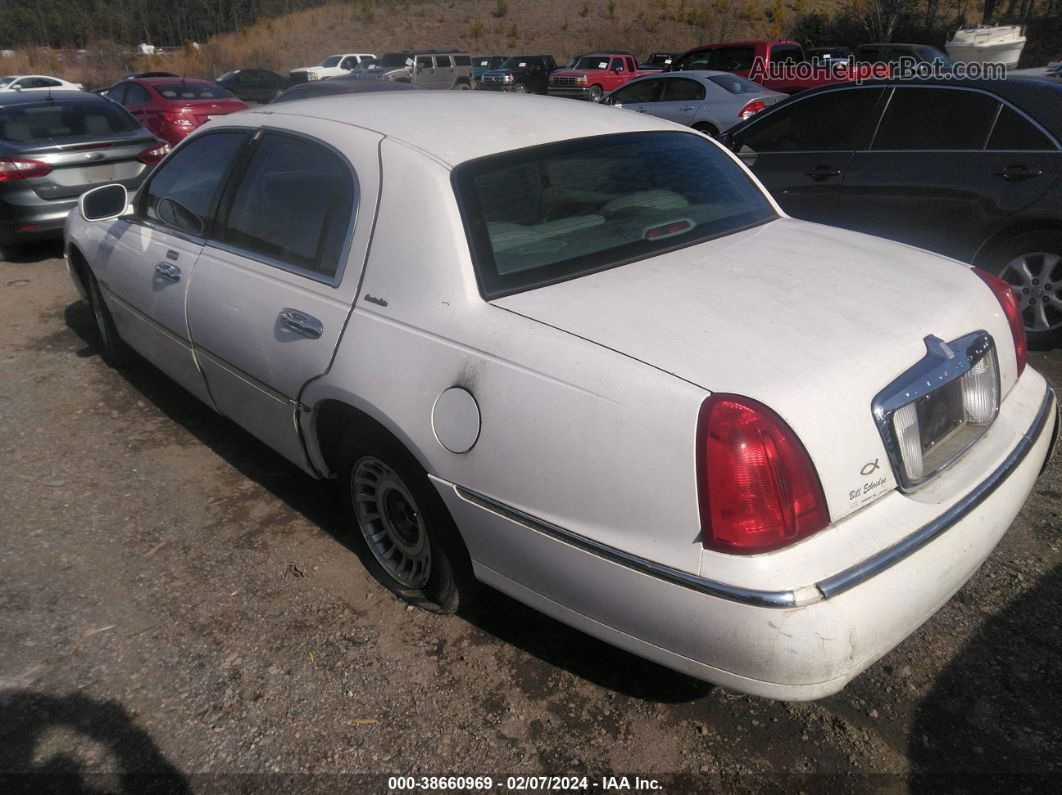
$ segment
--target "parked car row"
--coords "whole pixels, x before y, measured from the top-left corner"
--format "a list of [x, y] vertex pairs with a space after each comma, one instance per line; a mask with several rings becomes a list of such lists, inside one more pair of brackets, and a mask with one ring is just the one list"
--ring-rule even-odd
[[[834, 693], [911, 633], [963, 585], [998, 543], [1036, 482], [1058, 434], [1058, 405], [1047, 381], [1029, 365], [1017, 294], [999, 277], [912, 246], [786, 216], [784, 179], [771, 196], [742, 164], [803, 154], [787, 171], [808, 172], [812, 190], [834, 183], [867, 152], [882, 181], [922, 177], [929, 202], [946, 202], [955, 190], [937, 165], [950, 135], [965, 148], [975, 180], [999, 180], [1014, 208], [1055, 179], [1059, 92], [997, 93], [971, 86], [939, 100], [953, 124], [923, 113], [923, 98], [892, 84], [822, 89], [765, 108], [732, 133], [739, 157], [705, 135], [650, 115], [554, 99], [476, 91], [381, 90], [254, 109], [209, 123], [174, 149], [131, 197], [128, 183], [88, 191], [66, 221], [65, 250], [74, 287], [90, 307], [105, 361], [121, 367], [135, 352], [313, 477], [333, 479], [361, 560], [381, 584], [412, 604], [446, 614], [469, 604], [480, 580], [591, 635], [694, 677], [767, 698], [812, 699]], [[719, 84], [720, 72], [699, 71], [644, 77], [643, 101], [712, 86], [743, 102], [744, 83]], [[824, 125], [805, 123], [823, 97], [845, 100]], [[918, 135], [931, 135], [918, 169], [903, 159]], [[127, 120], [116, 104], [82, 95]], [[917, 212], [952, 219], [923, 203]]]

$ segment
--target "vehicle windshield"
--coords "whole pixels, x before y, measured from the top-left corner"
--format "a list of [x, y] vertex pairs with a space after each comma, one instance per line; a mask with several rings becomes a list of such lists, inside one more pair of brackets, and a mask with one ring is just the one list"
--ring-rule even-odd
[[319, 65], [320, 67], [327, 68], [337, 67], [342, 59], [342, 55], [333, 55], [335, 56], [330, 56], [323, 60]]
[[764, 91], [763, 86], [752, 82], [737, 75], [728, 74], [726, 75], [713, 75], [708, 77], [709, 80], [735, 95], [760, 92]]
[[481, 292], [488, 299], [526, 290], [654, 256], [769, 221], [776, 215], [767, 197], [722, 149], [697, 135], [681, 132], [653, 132], [591, 137], [473, 160], [455, 169], [454, 185], [469, 236]]
[[55, 100], [38, 103], [0, 106], [0, 139], [17, 143], [29, 143], [96, 136], [104, 136], [136, 130], [140, 125], [128, 112], [114, 102], [103, 100], [88, 102]]
[[517, 69], [526, 68], [532, 60], [529, 56], [514, 56], [506, 59], [499, 68], [504, 69]]
[[607, 56], [582, 56], [576, 61], [572, 68], [576, 70], [604, 70], [608, 68], [610, 58]]
[[915, 48], [916, 55], [923, 60], [929, 62], [939, 62], [942, 66], [950, 68], [954, 66], [953, 61], [946, 55], [937, 49], [929, 46]]
[[219, 81], [223, 81], [231, 79], [235, 77], [239, 73], [239, 69], [226, 72], [216, 79]]
[[484, 58], [478, 58], [474, 60], [474, 66], [479, 67], [490, 67], [491, 58], [486, 57]]
[[411, 56], [401, 53], [387, 53], [380, 59], [375, 62], [375, 66], [387, 68], [398, 68], [407, 66], [406, 62]]
[[195, 82], [183, 82], [153, 85], [154, 90], [165, 99], [174, 101], [220, 99], [231, 99], [234, 95], [226, 89], [216, 84]]

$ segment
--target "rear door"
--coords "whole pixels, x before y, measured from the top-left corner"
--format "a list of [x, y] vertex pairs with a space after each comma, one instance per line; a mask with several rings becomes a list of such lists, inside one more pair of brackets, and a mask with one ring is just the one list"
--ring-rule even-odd
[[446, 89], [453, 87], [455, 80], [455, 68], [452, 56], [435, 56], [436, 83], [435, 87]]
[[687, 126], [691, 124], [695, 115], [704, 101], [706, 92], [704, 86], [699, 82], [689, 77], [673, 77], [661, 78], [662, 85], [662, 92], [654, 106], [653, 115]]
[[865, 86], [838, 89], [802, 98], [796, 97], [774, 110], [764, 111], [732, 136], [734, 148], [745, 164], [751, 168], [787, 213], [799, 218], [825, 223], [836, 223], [835, 207], [845, 171], [854, 153], [870, 135], [880, 114], [884, 88]]
[[111, 251], [98, 264], [98, 276], [123, 339], [184, 387], [205, 402], [211, 403], [193, 354], [185, 311], [186, 295], [222, 185], [242, 149], [250, 139], [249, 131], [220, 131], [195, 138], [162, 163], [140, 192], [133, 215], [115, 220], [103, 248]]
[[299, 394], [307, 381], [326, 372], [350, 310], [365, 259], [379, 185], [378, 147], [380, 135], [346, 125], [341, 132], [343, 152], [302, 134], [267, 130], [255, 142], [252, 155], [223, 199], [217, 230], [203, 250], [188, 297], [188, 320], [196, 352], [216, 408], [298, 465], [309, 469], [297, 427]]
[[870, 148], [855, 154], [844, 177], [835, 223], [912, 244], [968, 261], [993, 230], [1007, 223], [1008, 218], [1035, 202], [1060, 175], [1059, 149], [1053, 139], [1019, 111], [986, 92], [953, 87], [905, 86], [895, 88]]

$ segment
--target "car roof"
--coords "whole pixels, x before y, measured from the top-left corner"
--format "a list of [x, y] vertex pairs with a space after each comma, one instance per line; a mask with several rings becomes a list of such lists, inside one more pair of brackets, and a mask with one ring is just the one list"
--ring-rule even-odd
[[30, 92], [0, 92], [0, 105], [10, 105], [55, 102], [112, 102], [106, 98], [90, 92], [66, 91], [47, 92], [34, 90]]
[[0, 79], [8, 79], [6, 78], [18, 79], [30, 77], [39, 78], [45, 78], [57, 80], [62, 80], [62, 78], [55, 77], [54, 75], [38, 74], [6, 74], [0, 75]]
[[206, 83], [213, 84], [214, 81], [196, 78], [166, 77], [155, 77], [153, 78], [131, 78], [132, 80], [153, 86], [170, 85], [184, 83], [189, 83], [202, 84]]
[[[885, 79], [863, 82], [860, 88], [868, 88], [878, 86], [923, 86], [972, 89], [989, 92], [1013, 104], [1045, 127], [1057, 137], [1062, 137], [1062, 85], [1051, 81], [1033, 78], [1009, 77], [1003, 80], [930, 78], [924, 79]], [[841, 89], [858, 87], [847, 84], [833, 84], [801, 92], [800, 97], [806, 97]]]
[[574, 139], [621, 133], [660, 130], [682, 130], [679, 126], [648, 115], [621, 113], [598, 104], [538, 96], [517, 97], [491, 92], [402, 91], [316, 98], [278, 105], [266, 105], [229, 117], [232, 122], [266, 115], [262, 123], [279, 124], [283, 115], [321, 119], [360, 127], [404, 142], [451, 166], [477, 158], [519, 149]]

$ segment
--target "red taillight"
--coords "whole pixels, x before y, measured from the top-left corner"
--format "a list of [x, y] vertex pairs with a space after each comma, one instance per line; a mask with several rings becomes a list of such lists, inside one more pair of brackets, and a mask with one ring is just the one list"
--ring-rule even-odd
[[978, 268], [973, 268], [974, 272], [982, 279], [993, 292], [1000, 304], [1008, 321], [1013, 338], [1018, 376], [1022, 375], [1027, 363], [1028, 349], [1024, 326], [1019, 301], [1011, 285], [1004, 280], [992, 274]]
[[11, 182], [29, 178], [45, 176], [53, 170], [51, 165], [38, 161], [9, 158], [0, 158], [0, 182]]
[[166, 143], [162, 143], [141, 152], [137, 157], [138, 160], [148, 165], [154, 165], [160, 162], [170, 151], [170, 146]]
[[753, 100], [746, 105], [742, 110], [739, 115], [742, 120], [747, 119], [766, 108], [767, 107], [765, 103], [759, 100]]
[[714, 394], [704, 401], [700, 411], [697, 431], [699, 496], [703, 544], [705, 548], [731, 553], [750, 554], [769, 551], [798, 541], [824, 528], [830, 521], [820, 481], [808, 454], [796, 435], [780, 417], [764, 405], [745, 397], [727, 394]]

